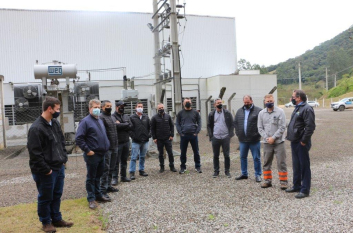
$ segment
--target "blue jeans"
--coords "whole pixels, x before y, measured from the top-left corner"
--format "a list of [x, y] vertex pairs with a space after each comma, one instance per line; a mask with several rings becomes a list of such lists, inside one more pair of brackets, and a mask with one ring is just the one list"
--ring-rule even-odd
[[146, 154], [148, 149], [148, 142], [136, 143], [138, 142], [132, 142], [131, 156], [129, 172], [131, 173], [135, 172], [136, 168], [136, 162], [138, 155], [139, 157], [139, 171], [144, 171], [145, 157]]
[[101, 197], [102, 193], [100, 189], [100, 179], [103, 173], [104, 169], [104, 155], [100, 155], [96, 154], [89, 156], [85, 153], [83, 153], [84, 161], [85, 159], [87, 169], [86, 184], [87, 198], [88, 202], [95, 201], [97, 197]]
[[311, 147], [311, 141], [310, 141], [304, 146], [302, 146], [300, 142], [291, 142], [292, 157], [293, 173], [293, 188], [296, 189], [300, 189], [300, 192], [307, 194], [311, 193], [310, 192], [311, 182], [311, 173], [310, 164], [309, 151]]
[[248, 165], [248, 161], [247, 161], [249, 149], [251, 151], [254, 163], [255, 176], [260, 176], [262, 175], [261, 164], [260, 149], [261, 145], [259, 140], [259, 142], [240, 142], [240, 151], [241, 169], [242, 175], [247, 176], [248, 176], [248, 169], [247, 171]]
[[36, 186], [38, 191], [38, 201], [37, 210], [40, 222], [44, 225], [49, 224], [52, 222], [57, 222], [62, 220], [62, 216], [60, 210], [61, 198], [63, 191], [64, 182], [65, 174], [65, 166], [63, 165], [60, 170], [56, 171], [52, 170], [52, 172], [50, 175], [36, 174], [31, 174], [35, 182], [36, 182]]
[[112, 175], [112, 173], [116, 165], [116, 161], [118, 156], [118, 146], [114, 149], [110, 149], [105, 153], [104, 157], [104, 170], [102, 175], [100, 179], [100, 189], [103, 194], [106, 194], [109, 187], [111, 187]]
[[197, 134], [196, 136], [192, 134], [186, 134], [180, 137], [180, 147], [181, 153], [180, 157], [181, 163], [181, 169], [186, 169], [187, 156], [186, 156], [188, 144], [190, 141], [194, 155], [195, 168], [200, 168], [201, 166], [200, 156], [199, 151], [198, 142], [198, 138]]

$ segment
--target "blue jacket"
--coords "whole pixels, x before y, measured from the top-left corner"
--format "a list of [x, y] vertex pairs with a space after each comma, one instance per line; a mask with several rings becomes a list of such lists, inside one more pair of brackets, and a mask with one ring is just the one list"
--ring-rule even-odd
[[108, 139], [103, 121], [101, 119], [97, 119], [90, 114], [82, 119], [78, 127], [76, 135], [76, 144], [86, 153], [92, 150], [96, 154], [103, 155], [109, 150], [110, 144]]

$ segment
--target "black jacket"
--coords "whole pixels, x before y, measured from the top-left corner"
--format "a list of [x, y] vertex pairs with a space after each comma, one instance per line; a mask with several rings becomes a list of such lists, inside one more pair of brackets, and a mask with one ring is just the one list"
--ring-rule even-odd
[[174, 137], [174, 124], [170, 115], [165, 113], [163, 115], [157, 114], [152, 117], [151, 122], [151, 131], [153, 139], [162, 140], [166, 140], [170, 138], [170, 137]]
[[183, 109], [177, 114], [176, 125], [177, 130], [180, 135], [189, 134], [197, 134], [200, 132], [201, 128], [201, 118], [199, 113], [195, 110], [194, 109], [188, 110]]
[[311, 140], [311, 136], [313, 135], [316, 125], [315, 124], [315, 116], [313, 108], [306, 103], [303, 103], [303, 104], [296, 106], [291, 116], [291, 119], [288, 126], [287, 135], [287, 140], [294, 142], [298, 142], [300, 141], [306, 144], [307, 143]]
[[52, 170], [59, 170], [68, 159], [67, 154], [65, 147], [65, 139], [63, 134], [59, 123], [56, 119], [52, 119], [52, 126], [40, 115], [35, 121], [30, 128], [28, 134], [28, 138], [27, 147], [29, 152], [30, 158], [29, 163], [32, 173], [37, 174], [48, 174]]
[[[228, 133], [228, 137], [232, 138], [234, 136], [234, 132], [233, 119], [232, 115], [228, 110], [224, 109], [221, 110], [224, 111], [224, 115], [226, 124], [229, 131]], [[214, 127], [214, 115], [216, 111], [216, 110], [209, 112], [207, 128], [208, 132], [208, 137], [209, 135], [210, 140], [212, 140]]]
[[118, 143], [118, 135], [116, 127], [115, 118], [113, 118], [111, 114], [108, 114], [103, 111], [100, 116], [100, 120], [101, 118], [103, 122], [106, 130], [106, 133], [110, 143], [110, 148], [108, 149], [114, 149], [117, 147]]
[[258, 123], [258, 115], [259, 113], [262, 109], [253, 105], [250, 110], [249, 116], [248, 117], [246, 133], [247, 132], [245, 135], [244, 128], [245, 112], [244, 107], [240, 108], [237, 112], [233, 123], [235, 130], [235, 132], [240, 142], [256, 142], [260, 141], [261, 137], [261, 136], [258, 132], [257, 121]]
[[125, 114], [121, 114], [117, 112], [115, 112], [112, 116], [114, 119], [119, 121], [121, 123], [116, 124], [116, 128], [118, 133], [118, 143], [121, 144], [128, 142], [129, 142], [129, 137], [130, 137], [129, 133], [132, 127], [132, 125], [129, 116]]
[[150, 121], [149, 117], [145, 114], [143, 114], [141, 120], [140, 118], [137, 114], [133, 114], [130, 116], [130, 120], [132, 124], [132, 128], [130, 132], [130, 138], [131, 136], [133, 142], [141, 143], [142, 142], [148, 142], [150, 137], [151, 137], [150, 130]]

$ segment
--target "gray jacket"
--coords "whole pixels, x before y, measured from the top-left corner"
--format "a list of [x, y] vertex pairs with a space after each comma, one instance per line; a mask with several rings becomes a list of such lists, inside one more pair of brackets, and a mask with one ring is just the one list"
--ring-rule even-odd
[[286, 139], [284, 134], [286, 127], [286, 119], [285, 114], [283, 110], [275, 106], [272, 112], [268, 112], [267, 108], [261, 110], [258, 116], [258, 131], [262, 137], [263, 143], [267, 143], [266, 139], [270, 137], [274, 137], [276, 145], [277, 144], [282, 142]]

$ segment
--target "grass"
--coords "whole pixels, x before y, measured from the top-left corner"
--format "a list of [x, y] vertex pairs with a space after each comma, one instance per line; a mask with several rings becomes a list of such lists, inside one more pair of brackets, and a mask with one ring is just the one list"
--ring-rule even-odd
[[[108, 222], [108, 218], [102, 214], [102, 210], [89, 210], [88, 205], [86, 198], [80, 198], [82, 199], [66, 200], [61, 202], [61, 211], [64, 220], [75, 222], [73, 228], [62, 228], [56, 229], [60, 232], [91, 233], [98, 233], [105, 232]], [[1, 226], [0, 233], [21, 232], [31, 233], [34, 232], [41, 232], [42, 225], [39, 221], [37, 213], [37, 203], [33, 203], [29, 204], [23, 204], [7, 207], [1, 207], [0, 211]]]

